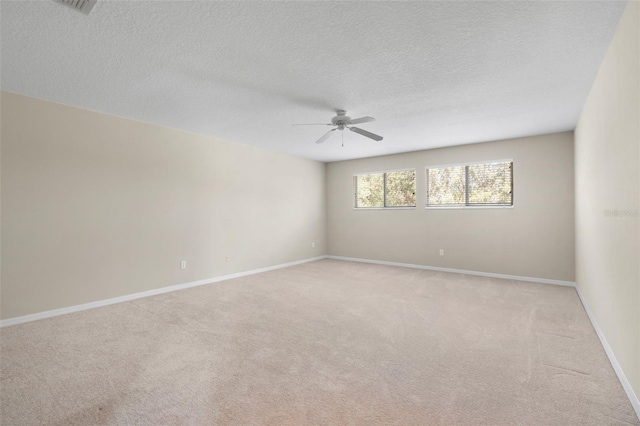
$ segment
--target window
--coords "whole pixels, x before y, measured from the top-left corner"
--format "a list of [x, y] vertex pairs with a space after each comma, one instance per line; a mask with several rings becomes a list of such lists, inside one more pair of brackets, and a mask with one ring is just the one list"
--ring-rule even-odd
[[457, 207], [480, 206], [513, 206], [513, 161], [498, 161], [489, 163], [426, 168], [427, 188], [427, 207]]
[[357, 175], [354, 178], [355, 208], [363, 208], [416, 207], [416, 202], [415, 186], [416, 184], [416, 171], [414, 169]]

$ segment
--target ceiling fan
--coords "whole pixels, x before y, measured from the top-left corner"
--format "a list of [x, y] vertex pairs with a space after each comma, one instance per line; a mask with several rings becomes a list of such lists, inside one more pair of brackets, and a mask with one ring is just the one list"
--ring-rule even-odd
[[328, 139], [334, 131], [338, 130], [342, 131], [346, 128], [354, 132], [374, 140], [377, 141], [381, 141], [383, 137], [359, 128], [352, 125], [357, 124], [375, 121], [373, 117], [366, 116], [361, 118], [353, 119], [346, 115], [346, 111], [342, 110], [338, 110], [336, 116], [332, 118], [331, 123], [293, 124], [296, 125], [319, 125], [336, 126], [327, 132], [319, 139], [315, 142], [318, 144], [322, 143]]

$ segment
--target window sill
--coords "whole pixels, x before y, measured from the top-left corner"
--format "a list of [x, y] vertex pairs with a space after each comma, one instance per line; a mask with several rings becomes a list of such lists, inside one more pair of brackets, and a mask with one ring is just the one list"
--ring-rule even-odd
[[353, 210], [361, 211], [378, 210], [414, 210], [418, 207], [412, 206], [414, 207], [380, 207], [362, 208], [354, 207]]
[[425, 209], [428, 210], [448, 210], [453, 209], [453, 210], [476, 209], [511, 209], [515, 206], [511, 205], [509, 206], [454, 206], [444, 206], [440, 207], [432, 206], [426, 206]]

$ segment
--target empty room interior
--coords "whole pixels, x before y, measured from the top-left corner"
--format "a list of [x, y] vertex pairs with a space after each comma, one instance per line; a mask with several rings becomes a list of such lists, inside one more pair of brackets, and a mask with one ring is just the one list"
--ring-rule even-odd
[[0, 243], [0, 425], [640, 425], [640, 1], [226, 1], [0, 0]]

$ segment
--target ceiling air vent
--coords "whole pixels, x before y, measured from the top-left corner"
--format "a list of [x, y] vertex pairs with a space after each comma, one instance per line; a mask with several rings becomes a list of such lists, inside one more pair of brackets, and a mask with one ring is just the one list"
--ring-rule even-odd
[[97, 0], [51, 0], [57, 3], [64, 5], [70, 8], [80, 12], [86, 15], [88, 15], [94, 6]]

